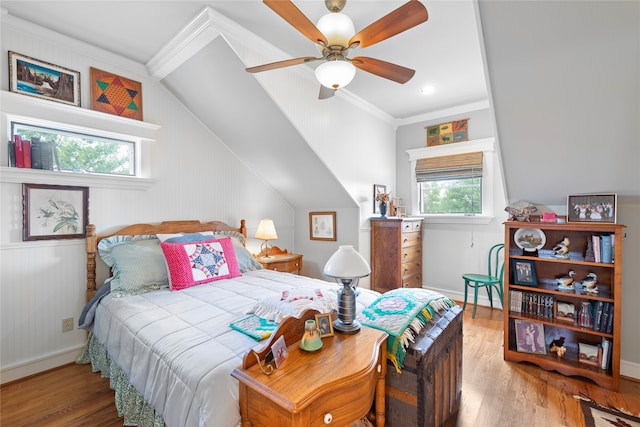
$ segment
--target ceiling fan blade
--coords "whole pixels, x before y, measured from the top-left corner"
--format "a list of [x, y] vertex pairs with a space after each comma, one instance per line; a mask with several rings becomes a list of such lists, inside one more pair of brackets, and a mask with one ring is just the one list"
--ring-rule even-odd
[[377, 59], [365, 57], [356, 57], [351, 60], [354, 66], [362, 70], [402, 84], [410, 80], [415, 75], [415, 70], [410, 69], [405, 67]]
[[360, 48], [367, 47], [389, 38], [428, 20], [428, 13], [426, 8], [420, 1], [412, 0], [391, 12], [368, 26], [352, 37], [348, 44], [359, 43]]
[[255, 73], [270, 70], [291, 66], [324, 59], [325, 58], [307, 57], [301, 57], [265, 64], [246, 68], [246, 71], [250, 73]]
[[321, 43], [326, 45], [327, 39], [317, 27], [289, 0], [262, 0], [265, 4], [286, 21], [314, 43]]
[[326, 99], [334, 96], [336, 90], [327, 87], [321, 84], [318, 99]]

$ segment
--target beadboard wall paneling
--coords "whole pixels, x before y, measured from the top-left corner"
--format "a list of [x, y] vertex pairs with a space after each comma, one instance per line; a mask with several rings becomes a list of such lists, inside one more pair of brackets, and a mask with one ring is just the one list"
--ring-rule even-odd
[[[138, 190], [90, 187], [89, 208], [89, 222], [96, 224], [98, 234], [112, 232], [128, 224], [184, 219], [221, 220], [233, 225], [239, 225], [241, 219], [246, 219], [249, 234], [248, 249], [256, 252], [260, 244], [251, 238], [261, 217], [269, 216], [276, 222], [280, 238], [276, 243], [282, 247], [293, 248], [293, 209], [250, 169], [214, 134], [208, 129], [157, 81], [147, 76], [145, 66], [3, 14], [1, 29], [2, 58], [10, 50], [80, 71], [83, 109], [89, 105], [89, 66], [107, 70], [142, 82], [144, 120], [161, 126], [156, 141], [148, 143], [149, 153], [143, 161], [148, 163], [155, 183], [147, 190]], [[21, 183], [1, 183], [0, 188], [0, 312], [0, 383], [73, 361], [85, 341], [85, 333], [81, 331], [61, 333], [61, 319], [73, 316], [77, 320], [84, 304], [86, 265], [84, 241], [22, 242], [22, 206]], [[8, 90], [7, 67], [1, 67], [0, 88]], [[8, 138], [9, 130], [2, 128], [0, 134]], [[76, 185], [84, 185], [81, 177]], [[101, 266], [102, 277], [107, 269]]]

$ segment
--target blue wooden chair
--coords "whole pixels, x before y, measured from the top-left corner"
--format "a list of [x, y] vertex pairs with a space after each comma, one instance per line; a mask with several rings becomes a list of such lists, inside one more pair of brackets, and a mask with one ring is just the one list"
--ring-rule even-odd
[[476, 312], [478, 293], [479, 288], [484, 287], [487, 291], [492, 310], [493, 304], [492, 291], [494, 287], [497, 292], [504, 310], [503, 286], [504, 260], [500, 261], [500, 255], [504, 248], [504, 244], [500, 243], [491, 247], [488, 256], [488, 264], [487, 275], [467, 273], [462, 275], [465, 283], [463, 311], [466, 307], [468, 290], [469, 286], [474, 288], [474, 302], [472, 318], [475, 318]]

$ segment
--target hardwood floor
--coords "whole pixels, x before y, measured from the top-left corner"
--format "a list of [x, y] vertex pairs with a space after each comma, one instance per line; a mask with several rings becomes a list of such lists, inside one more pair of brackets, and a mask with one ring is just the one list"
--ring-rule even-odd
[[[584, 425], [579, 403], [573, 396], [582, 395], [602, 404], [624, 409], [635, 414], [640, 414], [640, 382], [622, 379], [619, 393], [600, 388], [586, 380], [565, 377], [554, 372], [547, 372], [531, 365], [506, 363], [502, 359], [502, 311], [479, 307], [475, 319], [471, 319], [471, 309], [464, 312], [463, 386], [461, 408], [457, 421], [457, 427], [510, 426], [558, 426], [579, 427]], [[91, 371], [90, 366], [72, 364], [22, 380], [7, 384], [0, 388], [0, 425], [8, 427], [35, 426], [101, 426], [108, 427], [122, 426], [122, 420], [117, 415], [114, 405], [114, 394], [108, 385], [108, 380]]]

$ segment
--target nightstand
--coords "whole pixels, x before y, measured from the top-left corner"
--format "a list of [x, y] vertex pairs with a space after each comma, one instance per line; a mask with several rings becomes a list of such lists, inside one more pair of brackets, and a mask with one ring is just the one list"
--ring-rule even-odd
[[298, 254], [288, 253], [287, 249], [283, 250], [275, 246], [270, 249], [270, 257], [264, 257], [263, 251], [259, 254], [254, 256], [259, 263], [266, 269], [283, 272], [287, 272], [296, 274], [300, 274], [302, 270], [302, 254]]
[[307, 352], [299, 348], [299, 340], [288, 345], [288, 356], [279, 368], [270, 375], [263, 374], [257, 363], [245, 369], [238, 367], [231, 373], [240, 383], [240, 408], [243, 427], [258, 426], [288, 426], [297, 427], [333, 425], [344, 426], [357, 421], [368, 413], [375, 399], [376, 427], [384, 427], [385, 410], [386, 341], [387, 333], [363, 326], [359, 333], [351, 335], [338, 334], [323, 339], [323, 347], [315, 352]]

